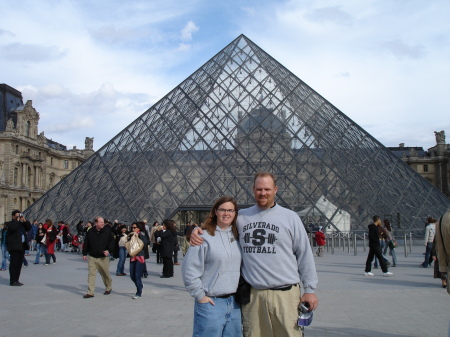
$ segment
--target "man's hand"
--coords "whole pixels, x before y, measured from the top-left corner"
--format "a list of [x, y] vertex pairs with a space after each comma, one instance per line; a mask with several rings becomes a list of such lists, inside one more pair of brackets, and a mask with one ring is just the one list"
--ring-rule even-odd
[[313, 293], [305, 293], [301, 298], [300, 302], [305, 302], [309, 304], [309, 308], [312, 310], [315, 310], [318, 306], [318, 297]]
[[106, 257], [109, 256], [109, 252], [110, 251], [107, 250], [103, 251], [103, 252]]
[[203, 233], [203, 231], [201, 228], [197, 227], [192, 230], [190, 238], [190, 242], [189, 240], [191, 246], [197, 246], [202, 244], [203, 243], [203, 239], [200, 235], [204, 234]]
[[87, 256], [83, 256], [83, 260], [86, 261], [87, 260]]

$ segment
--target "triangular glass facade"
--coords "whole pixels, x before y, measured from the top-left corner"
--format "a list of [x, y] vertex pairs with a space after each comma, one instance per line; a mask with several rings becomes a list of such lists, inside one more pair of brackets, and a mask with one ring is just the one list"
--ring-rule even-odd
[[[234, 195], [241, 206], [253, 204], [252, 186], [254, 173], [258, 171], [270, 171], [278, 176], [277, 202], [296, 211], [312, 209], [305, 222], [320, 223], [333, 229], [335, 216], [344, 211], [349, 214], [352, 228], [366, 227], [373, 214], [393, 216], [394, 222], [398, 213], [403, 228], [422, 228], [427, 215], [439, 216], [447, 210], [450, 200], [395, 156], [380, 143], [245, 36], [241, 35], [148, 110], [69, 175], [25, 211], [29, 218], [63, 220], [73, 223], [99, 215], [123, 221], [132, 221], [146, 218], [149, 222], [173, 216], [180, 210], [208, 209], [215, 199], [222, 195]], [[316, 205], [319, 197], [336, 206], [332, 215], [310, 206]]]

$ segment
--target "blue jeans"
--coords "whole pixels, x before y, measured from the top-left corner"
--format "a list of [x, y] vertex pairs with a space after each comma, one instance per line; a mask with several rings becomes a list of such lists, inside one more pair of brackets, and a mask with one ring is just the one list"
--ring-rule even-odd
[[44, 253], [40, 251], [42, 250], [41, 247], [45, 245], [42, 245], [40, 242], [36, 244], [36, 255], [34, 263], [37, 264], [41, 263], [40, 262], [40, 254], [44, 254]]
[[425, 259], [423, 263], [422, 262], [422, 267], [427, 268], [429, 264], [429, 262], [432, 246], [432, 242], [428, 242], [426, 246], [426, 250]]
[[6, 260], [10, 261], [10, 258], [9, 253], [6, 248], [6, 245], [4, 244], [1, 245], [2, 257], [2, 262], [1, 269], [6, 269]]
[[387, 242], [386, 244], [383, 253], [385, 256], [388, 248], [389, 248], [389, 252], [392, 257], [393, 262], [393, 266], [396, 266], [397, 264], [397, 260], [396, 255], [395, 248], [391, 248]]
[[132, 261], [134, 262], [130, 262], [130, 276], [133, 282], [135, 283], [136, 287], [136, 295], [141, 297], [142, 293], [143, 286], [142, 279], [142, 274], [144, 266], [144, 264], [137, 261]]
[[116, 270], [116, 274], [124, 274], [124, 267], [126, 259], [127, 253], [126, 248], [124, 247], [119, 247], [119, 261], [118, 261]]
[[209, 337], [237, 337], [242, 336], [241, 317], [241, 310], [239, 304], [236, 303], [234, 296], [230, 296], [229, 298], [221, 298], [211, 297], [215, 304], [207, 303], [199, 303], [195, 300], [194, 313], [194, 318], [193, 337], [198, 337], [202, 336]]

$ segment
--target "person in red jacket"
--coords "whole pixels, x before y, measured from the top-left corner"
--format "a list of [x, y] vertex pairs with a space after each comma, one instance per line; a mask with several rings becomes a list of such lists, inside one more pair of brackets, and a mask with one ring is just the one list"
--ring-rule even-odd
[[326, 243], [326, 241], [322, 226], [319, 226], [319, 230], [315, 233], [315, 238], [318, 248], [317, 253], [316, 251], [317, 256], [322, 257], [323, 257], [324, 251], [324, 246]]

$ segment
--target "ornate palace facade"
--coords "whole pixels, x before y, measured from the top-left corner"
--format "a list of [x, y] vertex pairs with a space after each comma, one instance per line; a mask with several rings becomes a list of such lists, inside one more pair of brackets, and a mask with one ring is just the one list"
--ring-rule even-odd
[[449, 197], [450, 197], [450, 187], [449, 183], [450, 179], [450, 144], [446, 144], [444, 130], [439, 132], [435, 132], [436, 140], [436, 145], [430, 148], [426, 151], [421, 147], [407, 147], [403, 142], [397, 147], [389, 147], [390, 150], [424, 178], [443, 193]]
[[46, 138], [44, 132], [38, 133], [39, 114], [33, 107], [30, 99], [24, 105], [21, 92], [5, 84], [0, 84], [0, 214], [0, 223], [10, 220], [10, 214], [13, 209], [25, 210], [35, 201], [93, 154], [93, 138], [86, 138], [84, 150], [74, 148], [69, 150], [63, 145]]

